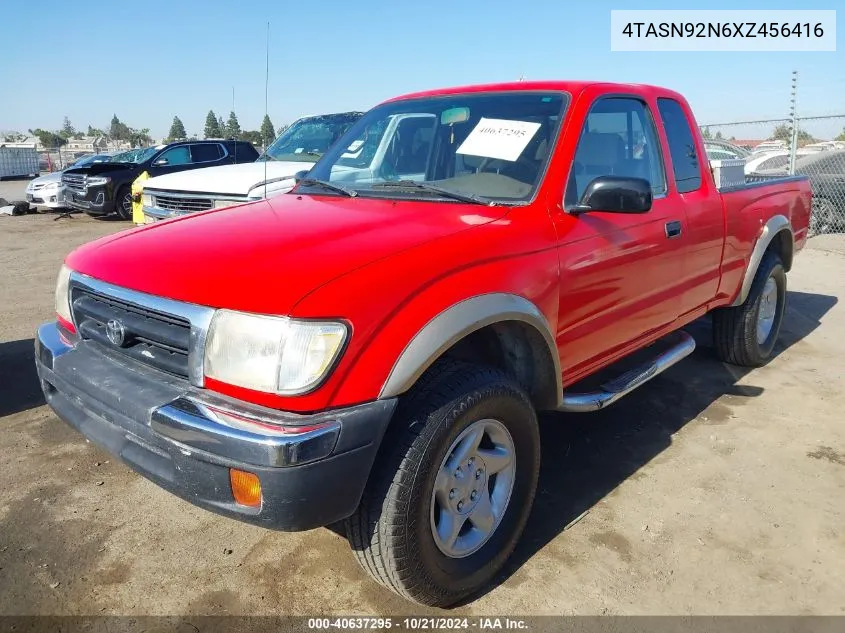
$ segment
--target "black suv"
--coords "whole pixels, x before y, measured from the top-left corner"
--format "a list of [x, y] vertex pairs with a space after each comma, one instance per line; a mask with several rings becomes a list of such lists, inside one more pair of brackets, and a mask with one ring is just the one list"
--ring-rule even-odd
[[111, 157], [108, 161], [66, 170], [62, 176], [62, 182], [67, 188], [67, 204], [92, 216], [102, 216], [114, 212], [124, 219], [131, 219], [132, 213], [131, 184], [144, 170], [152, 177], [185, 170], [238, 163], [254, 162], [258, 157], [256, 149], [247, 141], [221, 140], [181, 141], [159, 146], [132, 150]]

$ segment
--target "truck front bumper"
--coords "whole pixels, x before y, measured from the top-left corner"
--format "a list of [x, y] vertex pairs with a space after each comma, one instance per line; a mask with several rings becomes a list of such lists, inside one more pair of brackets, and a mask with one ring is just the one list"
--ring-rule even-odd
[[[271, 410], [189, 387], [184, 381], [113, 354], [93, 341], [70, 341], [54, 322], [40, 326], [35, 343], [36, 367], [47, 402], [61, 419], [157, 484], [180, 497], [206, 509], [264, 527], [288, 531], [303, 530], [328, 525], [351, 515], [358, 505], [380, 443], [395, 408], [396, 400], [379, 400], [347, 408], [306, 415]], [[261, 501], [258, 508], [236, 504], [230, 482], [230, 468], [255, 474], [261, 483]]]
[[83, 192], [78, 191], [68, 188], [66, 189], [65, 200], [67, 205], [73, 209], [82, 211], [89, 215], [93, 215], [98, 216], [110, 214], [115, 210], [115, 203], [106, 187], [97, 186], [88, 188]]

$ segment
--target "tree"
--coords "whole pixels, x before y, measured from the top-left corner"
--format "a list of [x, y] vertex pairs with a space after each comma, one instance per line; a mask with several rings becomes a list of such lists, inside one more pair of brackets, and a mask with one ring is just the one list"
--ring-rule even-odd
[[842, 131], [837, 137], [836, 136], [834, 140], [839, 141], [845, 141], [845, 129], [844, 127]]
[[75, 136], [77, 132], [67, 116], [64, 116], [62, 130], [58, 133], [67, 139]]
[[239, 138], [242, 140], [247, 141], [257, 146], [261, 146], [264, 139], [265, 138], [262, 132], [257, 130], [251, 131], [242, 131]]
[[[787, 145], [791, 145], [792, 135], [792, 130], [790, 125], [786, 124], [782, 124], [777, 126], [770, 137], [770, 140], [783, 140]], [[815, 142], [815, 138], [807, 132], [799, 128], [797, 135], [798, 145]]]
[[30, 129], [29, 132], [38, 138], [42, 146], [46, 148], [57, 148], [67, 144], [67, 138], [65, 138], [58, 133], [38, 128], [35, 129]]
[[146, 146], [151, 145], [153, 141], [149, 133], [149, 129], [147, 128], [140, 129], [128, 128], [128, 135], [127, 139], [132, 147]]
[[217, 117], [218, 127], [220, 131], [220, 137], [225, 138], [229, 138], [227, 129], [224, 121], [221, 115]]
[[93, 128], [89, 123], [87, 131], [87, 136], [92, 137], [103, 137], [107, 134], [102, 130], [98, 128]]
[[130, 132], [130, 128], [125, 124], [120, 121], [116, 115], [114, 115], [111, 121], [108, 136], [114, 140], [129, 140]]
[[705, 139], [711, 139], [712, 137], [711, 133], [709, 129], [710, 128], [705, 127], [702, 131], [702, 137]]
[[241, 133], [241, 129], [236, 115], [234, 111], [231, 111], [226, 125], [227, 138], [236, 139], [240, 138]]
[[273, 125], [269, 117], [266, 113], [262, 122], [260, 132], [262, 141], [265, 146], [270, 144], [276, 138], [276, 133]]
[[205, 138], [221, 138], [222, 134], [218, 120], [213, 110], [209, 110], [206, 119], [204, 133]]
[[723, 139], [723, 137], [721, 131], [717, 131], [715, 137], [715, 139], [719, 140]]
[[168, 136], [168, 140], [172, 141], [186, 138], [187, 134], [184, 125], [178, 116], [174, 116], [174, 118]]

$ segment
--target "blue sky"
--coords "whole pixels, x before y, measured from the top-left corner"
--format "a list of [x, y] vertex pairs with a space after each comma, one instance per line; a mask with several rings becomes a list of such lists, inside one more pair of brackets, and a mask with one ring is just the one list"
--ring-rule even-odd
[[[59, 127], [66, 114], [78, 128], [107, 126], [113, 112], [131, 127], [149, 127], [156, 138], [166, 134], [174, 114], [181, 117], [189, 133], [201, 134], [208, 109], [228, 117], [235, 89], [235, 109], [243, 129], [257, 129], [264, 114], [265, 24], [271, 22], [269, 112], [276, 125], [305, 114], [367, 108], [388, 97], [411, 91], [460, 84], [527, 79], [590, 79], [658, 84], [685, 93], [701, 123], [784, 117], [788, 113], [791, 70], [799, 70], [799, 111], [805, 115], [845, 114], [845, 49], [840, 28], [835, 53], [610, 53], [610, 9], [615, 8], [680, 8], [679, 2], [568, 2], [560, 0], [486, 0], [482, 2], [377, 0], [326, 0], [316, 3], [273, 0], [146, 0], [142, 2], [87, 0], [83, 2], [6, 0], [0, 14], [4, 48], [0, 60], [0, 131]], [[683, 4], [683, 8], [801, 9], [804, 3], [775, 0], [745, 3], [712, 1]], [[835, 9], [841, 2], [813, 2], [811, 9]], [[842, 119], [828, 125], [838, 131], [845, 123]]]

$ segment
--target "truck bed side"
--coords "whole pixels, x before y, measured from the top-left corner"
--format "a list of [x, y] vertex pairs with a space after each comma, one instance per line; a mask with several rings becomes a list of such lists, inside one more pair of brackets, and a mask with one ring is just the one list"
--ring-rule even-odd
[[723, 189], [720, 191], [726, 222], [726, 236], [721, 267], [721, 279], [715, 304], [733, 303], [741, 293], [747, 270], [752, 278], [755, 266], [755, 251], [765, 251], [766, 245], [760, 239], [767, 242], [775, 238], [775, 234], [787, 227], [791, 229], [792, 235], [791, 252], [784, 264], [787, 270], [791, 267], [792, 255], [804, 247], [807, 239], [811, 204], [811, 192], [808, 179], [804, 177], [788, 177]]

